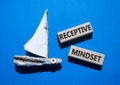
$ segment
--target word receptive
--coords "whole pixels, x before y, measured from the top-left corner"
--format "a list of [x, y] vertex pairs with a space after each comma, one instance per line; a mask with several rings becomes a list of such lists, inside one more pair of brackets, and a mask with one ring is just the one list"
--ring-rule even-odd
[[85, 49], [71, 45], [71, 47], [69, 53], [69, 57], [71, 57], [82, 60], [88, 62], [102, 66], [103, 65], [104, 57], [106, 55], [99, 53], [95, 52]]
[[58, 32], [58, 36], [60, 43], [64, 43], [77, 38], [90, 34], [93, 32], [92, 26], [91, 26], [90, 22], [89, 22], [82, 24], [71, 28], [60, 32]]

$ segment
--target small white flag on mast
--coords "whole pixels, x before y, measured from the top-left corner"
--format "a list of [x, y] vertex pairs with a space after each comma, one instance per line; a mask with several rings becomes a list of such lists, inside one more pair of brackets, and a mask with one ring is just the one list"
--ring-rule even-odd
[[27, 51], [39, 56], [43, 57], [48, 58], [48, 24], [47, 20], [48, 10], [45, 10], [44, 14], [40, 23], [35, 33], [29, 41], [24, 45], [24, 49]]

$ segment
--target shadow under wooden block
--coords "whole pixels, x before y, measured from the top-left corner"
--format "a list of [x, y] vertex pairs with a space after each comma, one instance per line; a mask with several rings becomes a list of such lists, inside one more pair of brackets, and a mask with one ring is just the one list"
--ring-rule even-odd
[[76, 64], [88, 67], [94, 69], [101, 71], [102, 70], [102, 66], [100, 65], [95, 64], [81, 60], [68, 56], [68, 61]]
[[84, 36], [74, 39], [71, 40], [64, 43], [60, 43], [58, 36], [57, 37], [58, 42], [61, 49], [62, 49], [71, 45], [73, 45], [87, 40], [92, 39], [93, 34], [91, 33], [89, 34], [88, 34]]
[[56, 64], [58, 65], [50, 65], [36, 66], [27, 67], [25, 66], [19, 66], [15, 65], [15, 69], [18, 73], [23, 74], [27, 74], [41, 72], [55, 72], [61, 69], [62, 68], [61, 64]]

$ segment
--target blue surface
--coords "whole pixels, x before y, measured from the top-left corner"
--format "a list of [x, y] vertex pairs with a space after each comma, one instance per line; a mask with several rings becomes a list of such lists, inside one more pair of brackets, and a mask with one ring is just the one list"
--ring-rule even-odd
[[[63, 0], [11, 0], [1, 0], [0, 3], [0, 58], [0, 85], [120, 85], [120, 58], [119, 54], [120, 52], [119, 48], [120, 40], [119, 36], [120, 32], [120, 26], [119, 28], [120, 18], [120, 4], [119, 6], [120, 1], [118, 0]], [[24, 55], [25, 53], [23, 46], [30, 38], [34, 33], [40, 21], [44, 11], [47, 7], [49, 11], [48, 19], [49, 25], [49, 57], [60, 57], [63, 59], [62, 68], [61, 70], [54, 72], [40, 72], [29, 74], [21, 74], [15, 70], [15, 66], [13, 62], [13, 59], [14, 55]], [[86, 22], [90, 21], [92, 25], [94, 31], [93, 36], [93, 38], [76, 44], [74, 45], [81, 47], [106, 54], [105, 55], [105, 59], [104, 64], [101, 71], [76, 64], [68, 62], [68, 53], [70, 48], [69, 46], [65, 48], [61, 49], [57, 40], [57, 32], [61, 31], [70, 27], [78, 25]]]

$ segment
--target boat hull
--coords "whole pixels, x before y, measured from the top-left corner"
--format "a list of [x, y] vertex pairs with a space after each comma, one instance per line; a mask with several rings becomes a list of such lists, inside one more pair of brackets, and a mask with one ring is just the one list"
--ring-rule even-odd
[[[20, 56], [18, 55], [14, 57], [14, 63], [18, 66], [29, 66], [27, 67], [32, 66], [37, 66], [48, 65], [59, 64], [63, 61], [62, 60], [58, 58], [48, 58], [38, 57], [28, 56], [24, 55], [26, 56]], [[54, 60], [53, 59], [56, 61], [52, 62]]]

